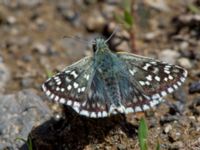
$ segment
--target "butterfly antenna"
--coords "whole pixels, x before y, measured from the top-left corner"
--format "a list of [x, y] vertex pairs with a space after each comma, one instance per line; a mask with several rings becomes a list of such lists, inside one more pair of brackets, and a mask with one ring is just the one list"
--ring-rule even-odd
[[109, 37], [105, 42], [107, 43], [119, 30], [119, 27], [117, 26]]
[[88, 43], [90, 41], [85, 40], [78, 36], [63, 36], [63, 39], [68, 38], [68, 39], [72, 39], [80, 41], [84, 43]]

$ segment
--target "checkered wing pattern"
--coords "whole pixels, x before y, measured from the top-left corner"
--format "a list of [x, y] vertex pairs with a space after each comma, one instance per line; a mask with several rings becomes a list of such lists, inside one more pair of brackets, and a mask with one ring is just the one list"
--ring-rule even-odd
[[[132, 90], [132, 94], [128, 94], [136, 97], [134, 97], [131, 102], [129, 97], [124, 99], [123, 103], [126, 107], [130, 107], [129, 109], [133, 111], [142, 111], [154, 106], [162, 101], [163, 101], [163, 97], [172, 92], [178, 89], [178, 87], [182, 85], [183, 81], [184, 82], [187, 75], [187, 71], [179, 66], [173, 65], [153, 59], [136, 55], [127, 53], [117, 53], [118, 57], [122, 59], [125, 63], [128, 69], [129, 75], [130, 80], [131, 78], [131, 83], [130, 87], [134, 87], [134, 90]], [[128, 86], [128, 83], [124, 84]], [[123, 83], [121, 83], [122, 87]]]
[[51, 99], [62, 104], [65, 104], [74, 108], [77, 112], [79, 108], [82, 102], [83, 104], [86, 99], [87, 99], [87, 95], [84, 93], [87, 93], [89, 85], [91, 84], [91, 76], [93, 76], [93, 72], [94, 72], [92, 65], [92, 57], [86, 57], [66, 68], [61, 72], [50, 78], [42, 85], [42, 88], [46, 95]]

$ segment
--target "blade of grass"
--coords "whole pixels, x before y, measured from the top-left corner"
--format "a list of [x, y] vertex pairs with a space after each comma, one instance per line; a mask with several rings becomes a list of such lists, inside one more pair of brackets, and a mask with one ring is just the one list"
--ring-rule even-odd
[[49, 78], [53, 76], [53, 72], [52, 71], [46, 70], [47, 77]]
[[156, 150], [160, 150], [160, 143], [158, 142], [157, 141]]
[[130, 29], [133, 25], [133, 18], [131, 14], [131, 13], [126, 10], [124, 12], [124, 20], [129, 26]]
[[146, 123], [143, 117], [140, 121], [139, 125], [139, 129], [138, 133], [139, 141], [140, 149], [143, 150], [147, 150], [148, 149], [147, 142], [148, 132], [148, 128]]
[[29, 137], [27, 141], [25, 139], [18, 137], [14, 140], [19, 141], [23, 141], [25, 144], [26, 142], [26, 144], [28, 148], [28, 150], [33, 150], [33, 147], [31, 138]]
[[188, 9], [193, 13], [198, 14], [200, 13], [200, 8], [199, 8], [193, 4], [189, 4], [191, 5], [188, 5]]

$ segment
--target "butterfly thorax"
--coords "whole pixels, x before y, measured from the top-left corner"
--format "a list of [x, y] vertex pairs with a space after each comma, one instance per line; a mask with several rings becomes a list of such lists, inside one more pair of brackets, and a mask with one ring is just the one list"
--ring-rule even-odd
[[97, 49], [97, 50], [94, 55], [94, 65], [96, 69], [95, 74], [98, 74], [100, 77], [103, 83], [105, 88], [107, 100], [108, 99], [110, 100], [106, 102], [110, 102], [107, 105], [109, 106], [114, 105], [114, 107], [119, 107], [121, 104], [121, 98], [120, 89], [118, 81], [118, 77], [120, 72], [123, 72], [123, 64], [116, 54], [111, 51], [110, 51], [108, 47], [100, 47], [105, 49]]

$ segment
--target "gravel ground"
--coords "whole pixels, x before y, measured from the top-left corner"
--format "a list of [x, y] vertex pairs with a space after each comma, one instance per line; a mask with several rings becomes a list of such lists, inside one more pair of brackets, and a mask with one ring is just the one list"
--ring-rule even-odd
[[108, 118], [100, 119], [91, 119], [79, 116], [74, 111], [67, 107], [60, 106], [49, 101], [44, 95], [41, 90], [41, 85], [47, 78], [48, 74], [53, 74], [83, 57], [92, 54], [91, 48], [87, 44], [94, 38], [100, 36], [108, 37], [116, 26], [120, 24], [117, 20], [115, 16], [120, 16], [123, 12], [121, 0], [110, 0], [106, 1], [88, 0], [70, 0], [66, 2], [65, 0], [20, 0], [16, 1], [4, 0], [0, 0], [0, 114], [0, 149], [4, 150], [27, 149], [26, 143], [17, 140], [15, 138], [32, 139], [34, 149], [42, 150], [73, 149], [96, 150], [100, 149], [111, 150], [137, 150], [139, 147], [137, 136], [138, 125], [141, 117], [145, 117], [149, 127], [148, 143], [149, 149], [155, 149], [158, 140], [162, 149], [171, 150], [200, 150], [200, 49], [200, 4], [198, 0], [187, 0], [183, 1], [179, 0], [173, 2], [169, 0], [146, 1], [142, 2], [138, 0], [134, 1], [133, 7], [135, 20], [134, 25], [134, 34], [127, 31], [122, 24], [121, 29], [110, 41], [110, 47], [115, 51], [121, 50], [138, 53], [138, 54], [155, 58], [168, 62], [172, 64], [177, 64], [187, 69], [189, 74], [187, 79], [183, 86], [173, 94], [166, 97], [166, 102], [150, 110], [140, 113], [125, 115], [119, 115]]

